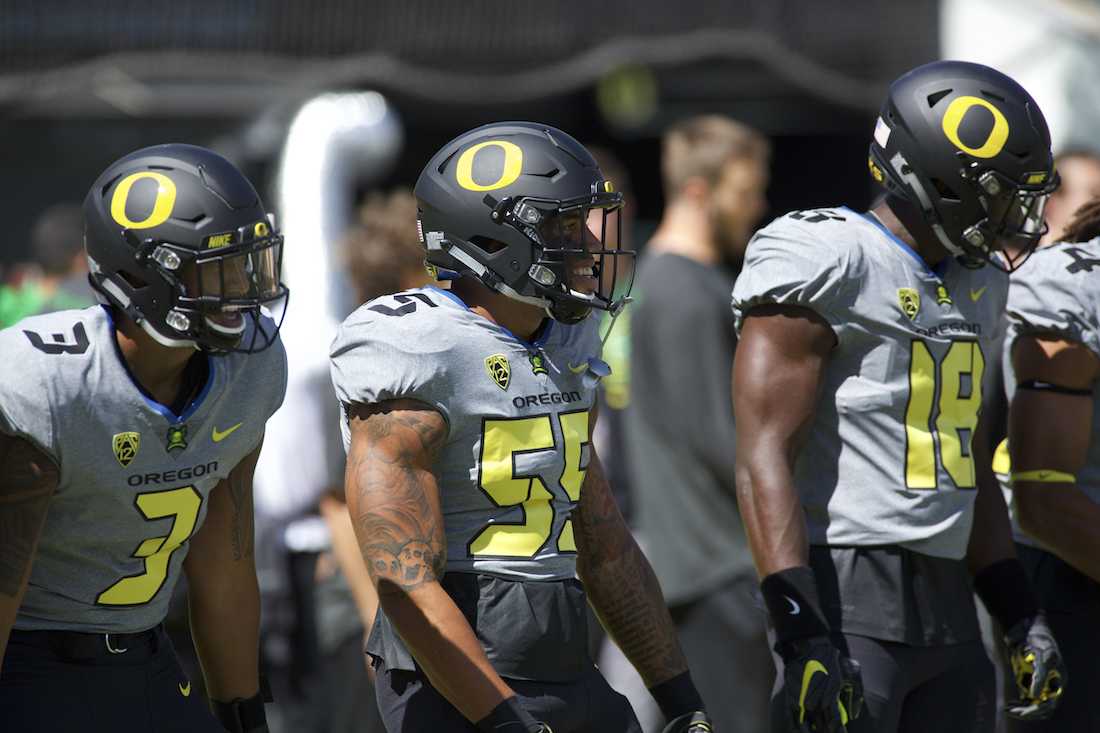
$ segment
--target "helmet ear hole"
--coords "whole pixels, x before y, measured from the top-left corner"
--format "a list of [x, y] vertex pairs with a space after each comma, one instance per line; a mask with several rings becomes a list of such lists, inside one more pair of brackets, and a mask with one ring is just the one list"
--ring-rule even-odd
[[932, 178], [931, 182], [941, 199], [956, 202], [961, 201], [961, 199], [955, 190], [949, 187], [945, 182], [938, 178]]
[[470, 238], [470, 243], [477, 247], [487, 254], [493, 254], [506, 248], [507, 244], [501, 241], [482, 236], [475, 236]]
[[135, 289], [141, 289], [147, 287], [148, 283], [132, 273], [120, 270], [117, 274], [122, 279], [131, 287]]

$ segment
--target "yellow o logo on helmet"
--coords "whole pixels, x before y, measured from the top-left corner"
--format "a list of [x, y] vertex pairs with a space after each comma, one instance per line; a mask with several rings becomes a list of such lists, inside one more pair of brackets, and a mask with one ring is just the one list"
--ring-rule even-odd
[[[458, 159], [456, 170], [456, 180], [461, 187], [470, 191], [490, 191], [505, 187], [517, 180], [521, 173], [523, 157], [522, 149], [511, 142], [500, 140], [494, 140], [476, 144], [465, 151]], [[474, 162], [477, 155], [481, 150], [490, 146], [497, 146], [504, 152], [504, 161], [501, 173], [497, 180], [484, 186], [474, 181], [472, 175]]]
[[[164, 174], [150, 171], [141, 171], [128, 176], [119, 183], [112, 197], [110, 211], [114, 220], [122, 226], [131, 229], [142, 229], [154, 227], [164, 222], [170, 217], [174, 207], [177, 193], [175, 183]], [[132, 186], [141, 179], [150, 179], [157, 182], [158, 187], [153, 209], [144, 220], [135, 222], [127, 217], [126, 206]]]
[[[947, 107], [942, 122], [942, 128], [947, 138], [960, 150], [978, 158], [992, 158], [1002, 151], [1009, 135], [1009, 125], [1003, 114], [996, 106], [984, 99], [972, 96], [960, 96], [952, 101]], [[958, 135], [959, 128], [968, 111], [975, 106], [985, 107], [993, 116], [993, 126], [985, 142], [978, 148], [969, 147], [961, 141]]]

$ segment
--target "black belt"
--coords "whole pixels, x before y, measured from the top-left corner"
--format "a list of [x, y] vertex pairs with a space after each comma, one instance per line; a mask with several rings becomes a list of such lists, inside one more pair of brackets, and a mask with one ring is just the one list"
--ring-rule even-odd
[[15, 630], [11, 631], [11, 639], [16, 642], [49, 649], [62, 658], [73, 660], [82, 660], [106, 657], [111, 658], [150, 654], [156, 651], [159, 645], [159, 638], [163, 631], [160, 625], [152, 629], [134, 633], [90, 633], [70, 631], [35, 631]]

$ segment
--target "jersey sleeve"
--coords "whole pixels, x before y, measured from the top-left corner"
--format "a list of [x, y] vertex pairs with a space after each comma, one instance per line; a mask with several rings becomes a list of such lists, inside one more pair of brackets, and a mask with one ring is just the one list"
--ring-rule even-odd
[[330, 366], [333, 385], [338, 400], [343, 404], [361, 403], [370, 404], [396, 399], [413, 399], [424, 403], [437, 410], [450, 423], [448, 388], [451, 383], [447, 367], [447, 355], [450, 335], [443, 329], [434, 329], [426, 320], [413, 317], [396, 317], [374, 313], [364, 307], [354, 313], [340, 326], [330, 351]]
[[837, 330], [845, 322], [844, 309], [855, 277], [850, 271], [850, 251], [825, 239], [833, 228], [824, 225], [820, 234], [810, 231], [804, 226], [785, 217], [760, 230], [750, 241], [742, 270], [735, 283], [732, 295], [734, 326], [739, 336], [746, 315], [755, 306], [767, 304], [801, 306], [813, 310]]
[[1040, 250], [1033, 255], [1033, 260], [1011, 278], [1007, 306], [1009, 338], [1013, 341], [1021, 335], [1042, 333], [1059, 335], [1082, 344], [1100, 357], [1100, 325], [1097, 320], [1100, 307], [1095, 294], [1096, 279], [1083, 270], [1073, 271], [1072, 247], [1057, 245], [1046, 250]]
[[0, 432], [25, 438], [56, 459], [58, 454], [54, 445], [55, 433], [53, 422], [53, 411], [46, 383], [47, 373], [43, 360], [37, 357], [26, 336], [18, 326], [0, 331], [0, 351], [8, 365], [17, 364], [18, 368], [6, 368], [0, 383]]

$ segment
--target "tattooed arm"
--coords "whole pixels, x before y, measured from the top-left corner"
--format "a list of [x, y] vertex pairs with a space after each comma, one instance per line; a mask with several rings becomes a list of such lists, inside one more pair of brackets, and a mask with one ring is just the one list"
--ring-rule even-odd
[[414, 400], [392, 400], [376, 404], [347, 406], [351, 437], [345, 480], [346, 500], [361, 551], [377, 590], [382, 609], [433, 685], [469, 720], [477, 722], [514, 693], [492, 668], [481, 645], [462, 613], [439, 583], [446, 566], [446, 543], [438, 486], [432, 467], [446, 436], [446, 423], [438, 412]]
[[33, 559], [45, 520], [50, 500], [57, 487], [59, 475], [56, 465], [40, 450], [25, 440], [0, 433], [0, 663], [2, 663], [7, 642], [29, 579]]
[[260, 602], [254, 559], [254, 534], [252, 484], [254, 471], [260, 450], [258, 445], [211, 492], [206, 517], [201, 527], [191, 539], [184, 567], [187, 577], [191, 629], [210, 697], [217, 700], [230, 701], [236, 698], [248, 699], [259, 692], [258, 670]]
[[638, 671], [648, 687], [652, 688], [687, 671], [688, 667], [655, 574], [633, 538], [616, 504], [596, 453], [592, 449], [577, 510], [573, 514], [574, 533], [578, 550], [577, 569], [586, 590], [589, 601], [604, 627]]

